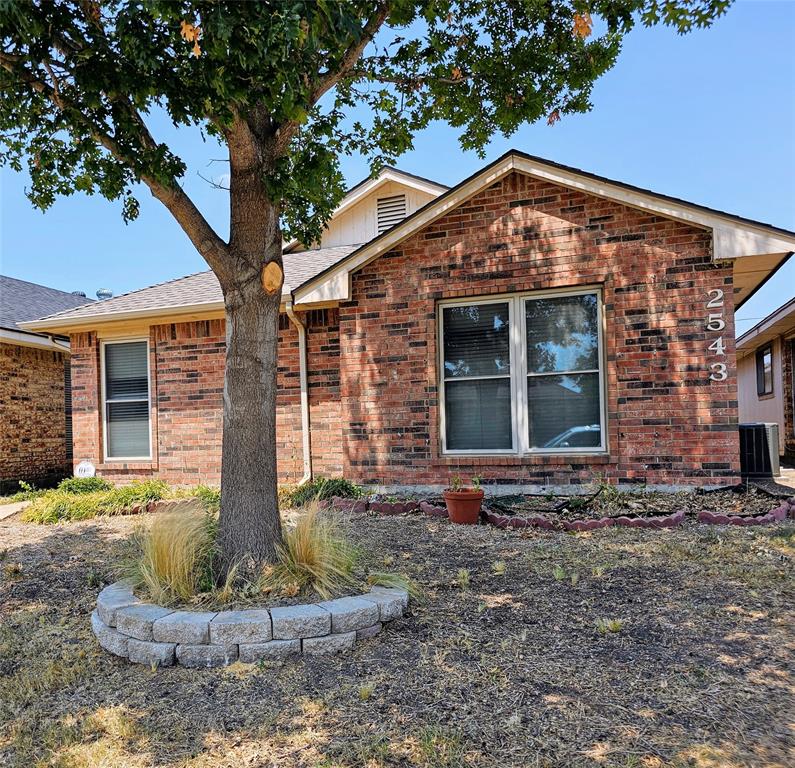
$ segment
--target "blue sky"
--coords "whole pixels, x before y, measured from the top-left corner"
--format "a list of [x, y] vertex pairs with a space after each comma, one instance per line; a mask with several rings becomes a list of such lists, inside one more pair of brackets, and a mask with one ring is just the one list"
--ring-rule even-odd
[[[589, 171], [789, 229], [795, 230], [795, 61], [790, 52], [795, 29], [795, 3], [788, 0], [740, 0], [710, 29], [679, 37], [669, 28], [637, 29], [629, 37], [616, 67], [596, 84], [591, 114], [565, 118], [551, 128], [544, 123], [524, 127], [508, 139], [496, 137], [486, 152], [490, 161], [511, 147]], [[83, 290], [91, 297], [99, 287], [108, 287], [116, 294], [205, 269], [204, 262], [162, 206], [141, 190], [141, 217], [129, 226], [122, 222], [119, 204], [81, 195], [60, 200], [45, 214], [33, 209], [24, 195], [26, 175], [1, 170], [0, 272], [65, 290]], [[209, 219], [225, 237], [228, 230], [228, 204], [224, 193], [212, 188], [198, 176], [213, 177], [223, 173], [224, 166], [210, 161], [224, 155], [216, 145], [203, 142], [198, 132], [177, 131], [158, 117], [152, 123], [156, 136], [169, 142], [190, 166], [185, 186]], [[461, 153], [455, 130], [436, 124], [416, 137], [414, 150], [400, 158], [400, 168], [449, 184], [457, 183], [484, 164], [474, 153]], [[743, 331], [795, 294], [795, 256], [738, 314], [738, 331]], [[342, 166], [351, 185], [369, 173], [364, 159], [350, 156]]]

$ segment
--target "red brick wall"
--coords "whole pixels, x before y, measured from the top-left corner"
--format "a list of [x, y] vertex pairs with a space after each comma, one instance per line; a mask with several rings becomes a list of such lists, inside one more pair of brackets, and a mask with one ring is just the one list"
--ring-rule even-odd
[[789, 461], [795, 461], [795, 394], [794, 390], [795, 382], [795, 339], [782, 339], [782, 365], [784, 408], [784, 424], [785, 458]]
[[64, 353], [0, 343], [0, 460], [0, 482], [21, 480], [39, 482], [51, 477], [68, 474], [67, 459], [64, 372], [65, 361], [68, 357]]
[[[451, 474], [480, 475], [486, 480], [546, 484], [582, 483], [601, 475], [626, 482], [673, 483], [711, 483], [733, 481], [739, 472], [731, 269], [710, 264], [710, 233], [695, 228], [514, 173], [364, 268], [353, 279], [352, 300], [340, 307], [343, 442], [346, 476], [363, 483], [445, 484]], [[606, 325], [608, 456], [466, 458], [441, 456], [437, 391], [437, 301], [441, 299], [579, 286], [600, 285], [603, 289]], [[725, 328], [721, 335], [705, 331], [707, 290], [719, 287], [725, 291]], [[710, 381], [707, 363], [717, 359], [706, 348], [717, 335], [724, 336], [730, 373], [725, 382]]]
[[[225, 339], [225, 325], [223, 319], [152, 326], [149, 330], [152, 409], [152, 462], [103, 462], [102, 431], [99, 403], [99, 342], [94, 332], [73, 335], [73, 409], [75, 465], [85, 459], [92, 461], [103, 476], [118, 482], [138, 478], [156, 476], [176, 485], [219, 484], [220, 477]], [[336, 309], [307, 313], [308, 335], [310, 404], [313, 438], [314, 471], [324, 475], [339, 475], [342, 471], [342, 456], [339, 438], [339, 339]], [[282, 482], [296, 481], [303, 475], [298, 356], [298, 334], [285, 315], [280, 320], [280, 364], [278, 370], [277, 423], [277, 461]]]

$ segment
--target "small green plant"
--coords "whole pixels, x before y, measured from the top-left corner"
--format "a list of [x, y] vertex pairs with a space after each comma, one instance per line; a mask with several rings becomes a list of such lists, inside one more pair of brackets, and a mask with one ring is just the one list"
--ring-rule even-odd
[[463, 482], [462, 478], [458, 475], [454, 475], [451, 479], [450, 484], [450, 491], [456, 492], [460, 491], [463, 486]]
[[456, 577], [456, 582], [460, 589], [465, 590], [470, 586], [470, 573], [468, 569], [462, 569], [464, 568], [458, 570]]
[[564, 568], [560, 565], [556, 565], [553, 569], [553, 576], [556, 581], [561, 581], [566, 580], [567, 574]]
[[361, 685], [359, 689], [359, 697], [361, 701], [366, 702], [371, 698], [373, 693], [375, 689], [375, 683], [369, 682]]
[[616, 633], [620, 632], [623, 626], [623, 621], [619, 619], [598, 618], [595, 623], [596, 628], [600, 635], [606, 635], [609, 633]]
[[14, 562], [10, 562], [4, 565], [3, 570], [4, 574], [9, 578], [15, 578], [21, 576], [22, 572], [22, 568], [21, 564]]
[[579, 579], [579, 575], [577, 572], [573, 572], [570, 576], [570, 582], [572, 587], [576, 587], [578, 583]]
[[343, 478], [319, 478], [305, 483], [285, 495], [287, 506], [299, 508], [305, 506], [311, 502], [323, 501], [336, 497], [357, 499], [363, 495], [363, 490], [355, 484]]
[[471, 478], [472, 486], [475, 490], [481, 490], [482, 482], [482, 478], [479, 476], [475, 476]]
[[99, 575], [94, 568], [90, 568], [86, 575], [86, 582], [88, 587], [93, 589], [99, 587], [101, 583], [101, 579]]
[[107, 490], [73, 493], [58, 489], [51, 490], [35, 498], [22, 514], [22, 519], [28, 522], [50, 524], [62, 521], [70, 521], [90, 519], [100, 515], [128, 514], [136, 508], [141, 508], [150, 502], [164, 498], [169, 492], [168, 486], [161, 480], [146, 480]]
[[72, 477], [64, 479], [58, 484], [57, 489], [66, 493], [79, 494], [110, 490], [113, 486], [104, 478], [95, 476], [96, 477]]
[[205, 485], [199, 485], [191, 491], [192, 495], [200, 500], [206, 511], [217, 513], [220, 509], [220, 489], [212, 488]]
[[507, 564], [503, 561], [496, 561], [492, 566], [492, 572], [496, 575], [501, 576], [505, 574], [507, 569]]
[[406, 591], [413, 600], [420, 601], [423, 597], [422, 591], [418, 585], [412, 580], [403, 574], [388, 572], [370, 572], [367, 577], [367, 583], [372, 586], [379, 586], [398, 589]]

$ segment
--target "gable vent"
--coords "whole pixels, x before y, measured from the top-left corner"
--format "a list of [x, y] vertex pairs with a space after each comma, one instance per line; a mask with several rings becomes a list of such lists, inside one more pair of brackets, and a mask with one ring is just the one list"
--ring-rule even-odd
[[404, 194], [387, 197], [377, 199], [377, 232], [380, 234], [393, 226], [406, 217], [406, 196]]

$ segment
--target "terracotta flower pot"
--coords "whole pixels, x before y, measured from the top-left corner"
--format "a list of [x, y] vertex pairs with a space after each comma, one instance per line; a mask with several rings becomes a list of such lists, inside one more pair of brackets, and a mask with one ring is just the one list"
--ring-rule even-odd
[[447, 507], [449, 520], [453, 523], [462, 524], [476, 524], [479, 518], [482, 500], [484, 496], [483, 489], [470, 489], [453, 490], [444, 490], [444, 497]]

